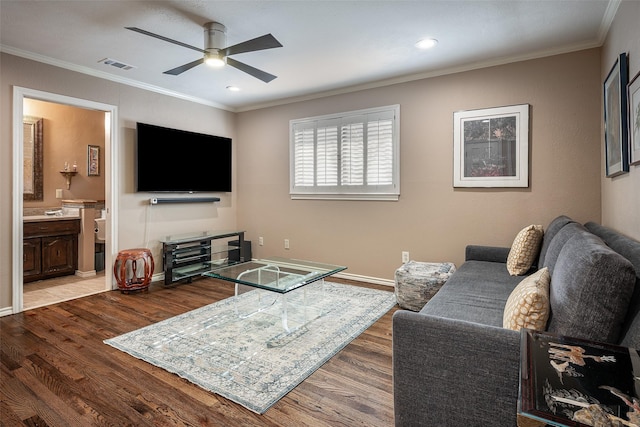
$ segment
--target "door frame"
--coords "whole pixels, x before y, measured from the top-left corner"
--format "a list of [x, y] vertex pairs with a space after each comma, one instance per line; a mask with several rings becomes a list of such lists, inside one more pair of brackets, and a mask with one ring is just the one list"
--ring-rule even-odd
[[[118, 195], [119, 181], [116, 167], [118, 155], [119, 138], [118, 129], [118, 106], [16, 86], [13, 86], [13, 203], [12, 250], [12, 314], [23, 312], [23, 171], [23, 112], [25, 98], [67, 105], [87, 109], [105, 112], [105, 206], [107, 213], [106, 227], [105, 266], [112, 265], [114, 253], [118, 247], [117, 237], [118, 223]], [[105, 271], [105, 290], [115, 289], [115, 283], [112, 270], [107, 267]]]

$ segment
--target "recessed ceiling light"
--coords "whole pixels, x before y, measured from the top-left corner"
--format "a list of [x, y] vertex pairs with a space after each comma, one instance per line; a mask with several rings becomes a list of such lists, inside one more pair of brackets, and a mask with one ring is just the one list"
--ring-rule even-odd
[[226, 89], [233, 92], [237, 92], [241, 90], [239, 87], [230, 85], [231, 86], [227, 86]]
[[431, 38], [424, 38], [426, 39], [422, 39], [417, 42], [416, 42], [415, 46], [420, 49], [428, 49], [433, 47], [437, 45], [438, 41], [437, 39]]

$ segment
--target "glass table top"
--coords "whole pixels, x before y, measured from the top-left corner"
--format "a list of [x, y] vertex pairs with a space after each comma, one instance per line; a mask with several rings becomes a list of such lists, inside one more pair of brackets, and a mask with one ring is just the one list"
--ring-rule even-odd
[[346, 269], [347, 267], [307, 261], [275, 257], [257, 260], [217, 268], [213, 263], [210, 270], [202, 275], [279, 293], [285, 293], [322, 279]]

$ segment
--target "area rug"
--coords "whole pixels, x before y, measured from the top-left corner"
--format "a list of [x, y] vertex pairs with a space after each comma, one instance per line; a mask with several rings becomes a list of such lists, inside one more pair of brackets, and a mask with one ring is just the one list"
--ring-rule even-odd
[[284, 331], [282, 319], [282, 296], [266, 291], [255, 290], [241, 294], [105, 341], [105, 343], [140, 359], [178, 375], [205, 389], [238, 403], [259, 414], [263, 413], [397, 304], [393, 292], [389, 292], [327, 282], [323, 285], [319, 282], [287, 294], [286, 301], [288, 326], [291, 332]]

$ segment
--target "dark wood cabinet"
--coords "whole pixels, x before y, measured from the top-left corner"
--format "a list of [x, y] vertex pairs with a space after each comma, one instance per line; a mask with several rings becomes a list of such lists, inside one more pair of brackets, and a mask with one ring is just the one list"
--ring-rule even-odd
[[29, 281], [30, 278], [34, 276], [39, 276], [42, 272], [42, 268], [41, 255], [42, 253], [41, 238], [25, 238], [23, 241], [23, 277], [24, 281]]
[[74, 274], [78, 264], [78, 235], [80, 231], [80, 219], [57, 219], [56, 220], [46, 221], [25, 222], [23, 228], [23, 281], [28, 282], [53, 277]]

